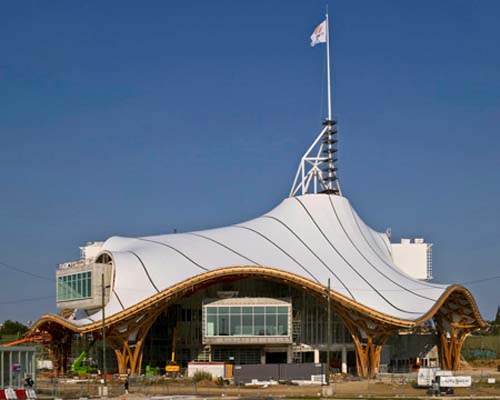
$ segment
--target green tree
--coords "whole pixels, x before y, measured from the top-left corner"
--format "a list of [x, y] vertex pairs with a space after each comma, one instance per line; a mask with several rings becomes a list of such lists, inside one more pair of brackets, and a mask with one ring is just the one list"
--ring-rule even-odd
[[500, 336], [500, 306], [499, 306], [494, 320], [490, 321], [489, 320], [490, 326], [490, 328], [486, 335], [493, 336]]
[[6, 320], [0, 329], [0, 335], [12, 335], [21, 334], [25, 333], [28, 329], [29, 328], [25, 325], [17, 321], [7, 320]]

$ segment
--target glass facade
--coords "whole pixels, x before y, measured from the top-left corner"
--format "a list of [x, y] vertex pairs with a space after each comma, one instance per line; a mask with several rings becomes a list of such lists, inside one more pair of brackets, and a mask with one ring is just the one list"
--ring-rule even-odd
[[91, 271], [82, 272], [68, 275], [59, 276], [57, 282], [57, 301], [66, 301], [79, 300], [89, 298], [92, 296], [91, 283]]
[[206, 323], [205, 332], [206, 336], [289, 336], [289, 306], [206, 306], [205, 311], [205, 319]]

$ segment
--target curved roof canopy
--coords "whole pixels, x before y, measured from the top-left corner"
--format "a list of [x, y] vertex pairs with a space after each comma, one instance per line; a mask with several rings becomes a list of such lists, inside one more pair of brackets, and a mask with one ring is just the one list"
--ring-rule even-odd
[[[251, 266], [273, 268], [300, 276], [323, 286], [331, 278], [331, 289], [347, 302], [353, 302], [379, 313], [399, 320], [416, 321], [425, 317], [446, 291], [447, 286], [417, 280], [405, 274], [393, 264], [388, 237], [371, 229], [361, 220], [344, 196], [324, 194], [307, 194], [302, 196], [287, 198], [272, 211], [256, 219], [227, 227], [195, 232], [134, 238], [113, 237], [104, 242], [103, 251], [111, 255], [114, 265], [114, 282], [110, 298], [105, 310], [107, 317], [111, 317], [171, 287], [177, 283], [206, 272], [228, 267]], [[101, 320], [101, 311], [87, 318], [70, 321], [80, 327]]]

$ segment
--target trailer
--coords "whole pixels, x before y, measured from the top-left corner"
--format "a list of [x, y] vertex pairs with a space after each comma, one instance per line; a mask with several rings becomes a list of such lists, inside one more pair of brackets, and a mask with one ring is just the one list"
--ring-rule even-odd
[[442, 370], [439, 368], [420, 368], [417, 375], [417, 385], [420, 387], [427, 387], [427, 388], [431, 387], [433, 382], [437, 380], [438, 377], [447, 376], [453, 376], [452, 371], [446, 370]]

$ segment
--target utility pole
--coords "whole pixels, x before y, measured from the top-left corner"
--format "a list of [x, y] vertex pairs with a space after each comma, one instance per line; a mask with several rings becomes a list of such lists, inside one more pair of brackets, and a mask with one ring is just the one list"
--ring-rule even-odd
[[103, 381], [103, 385], [102, 396], [105, 397], [107, 396], [107, 380], [106, 357], [106, 338], [105, 315], [105, 291], [104, 272], [102, 272], [101, 286], [102, 302], [102, 357], [103, 361], [102, 363]]
[[331, 314], [330, 297], [330, 278], [328, 278], [327, 300], [327, 349], [326, 360], [327, 366], [326, 370], [327, 374], [327, 382], [329, 385], [330, 373], [330, 360], [331, 338], [331, 317], [330, 312]]

